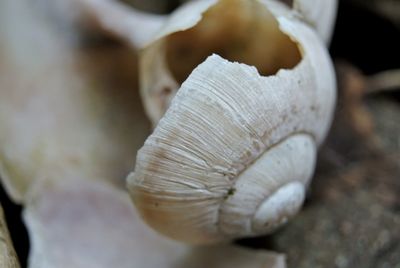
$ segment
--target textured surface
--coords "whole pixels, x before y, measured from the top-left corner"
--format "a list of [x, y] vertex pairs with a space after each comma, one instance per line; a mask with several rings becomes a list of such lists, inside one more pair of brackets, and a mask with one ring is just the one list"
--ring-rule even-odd
[[273, 249], [287, 253], [288, 266], [293, 268], [326, 267], [348, 268], [352, 267], [375, 268], [400, 267], [400, 200], [399, 196], [400, 188], [400, 127], [398, 120], [400, 109], [397, 94], [377, 94], [365, 96], [364, 78], [350, 69], [339, 66], [338, 73], [341, 81], [338, 111], [330, 134], [325, 145], [321, 149], [315, 177], [310, 187], [310, 191], [304, 209], [291, 223], [272, 236], [241, 242], [254, 247]]
[[[249, 246], [273, 249], [288, 253], [289, 266], [294, 268], [327, 267], [398, 268], [400, 263], [399, 206], [399, 183], [400, 172], [398, 167], [400, 147], [399, 139], [400, 133], [399, 122], [400, 107], [398, 93], [387, 94], [377, 96], [369, 96], [367, 100], [368, 111], [372, 112], [375, 133], [381, 142], [382, 147], [377, 151], [369, 149], [371, 141], [363, 139], [364, 135], [354, 129], [354, 122], [348, 123], [353, 113], [346, 110], [341, 106], [327, 145], [322, 148], [316, 178], [313, 182], [305, 208], [293, 222], [276, 235], [244, 242]], [[351, 55], [363, 56], [363, 66], [367, 65], [375, 70], [383, 67], [378, 63], [393, 63], [392, 68], [398, 65], [396, 34], [390, 35], [389, 27], [381, 27], [372, 19], [363, 17], [353, 9], [351, 11], [342, 9], [351, 18], [346, 21], [341, 20], [340, 35], [341, 51]], [[97, 45], [89, 49], [94, 53], [89, 56], [94, 63], [86, 71], [102, 69], [103, 77], [102, 81], [110, 86], [119, 85], [126, 80], [130, 81], [131, 69], [128, 64], [121, 64], [121, 62], [130, 62], [129, 52], [119, 53], [112, 43], [110, 49], [98, 49]], [[357, 0], [364, 4], [375, 2], [377, 6], [384, 2], [392, 2], [397, 5], [398, 0]], [[400, 17], [393, 7], [388, 9], [397, 21]], [[8, 225], [17, 238], [20, 234], [13, 224]], [[372, 35], [379, 42], [367, 42]], [[343, 105], [344, 99], [342, 95], [338, 101]], [[368, 27], [368, 31], [358, 30]], [[344, 4], [353, 0], [344, 0]], [[20, 20], [24, 16], [17, 16]]]
[[[16, 200], [24, 201], [25, 208], [24, 219], [29, 229], [31, 244], [29, 267], [39, 268], [70, 267], [79, 268], [122, 267], [166, 267], [170, 268], [235, 267], [261, 268], [266, 267], [285, 268], [284, 256], [264, 251], [256, 251], [230, 246], [193, 249], [161, 237], [143, 224], [134, 210], [127, 193], [114, 185], [120, 186], [129, 166], [134, 162], [136, 150], [148, 132], [149, 125], [142, 111], [137, 90], [136, 61], [135, 53], [123, 46], [106, 40], [79, 39], [79, 32], [69, 24], [64, 26], [66, 31], [58, 32], [58, 19], [54, 24], [37, 9], [31, 8], [30, 2], [5, 1], [0, 3], [3, 23], [0, 27], [1, 54], [5, 60], [1, 63], [0, 98], [1, 132], [1, 163], [5, 162], [5, 155], [11, 157], [8, 166], [19, 172], [24, 171], [20, 177], [13, 173], [2, 173], [3, 182], [7, 182], [8, 190]], [[22, 15], [23, 20], [14, 14]], [[37, 52], [32, 54], [30, 48]]]
[[[215, 53], [193, 70], [182, 85], [165, 115], [139, 152], [134, 175], [129, 178], [128, 182], [135, 203], [145, 220], [157, 230], [176, 239], [196, 243], [204, 243], [237, 237], [252, 236], [270, 231], [266, 222], [266, 229], [260, 228], [255, 232], [251, 225], [251, 219], [262, 202], [286, 183], [297, 180], [306, 185], [314, 167], [315, 145], [322, 142], [330, 125], [335, 101], [335, 80], [332, 65], [324, 46], [317, 35], [302, 22], [279, 15], [276, 20], [266, 9], [262, 16], [270, 16], [271, 39], [281, 41], [282, 32], [291, 37], [284, 42], [296, 41], [303, 58], [292, 68], [286, 68], [280, 57], [286, 52], [277, 49], [276, 63], [280, 70], [264, 76], [254, 66], [227, 60]], [[309, 135], [314, 144], [290, 151], [287, 155], [279, 155], [272, 163], [258, 164], [273, 146], [278, 146], [286, 139], [298, 133]], [[250, 178], [237, 179], [252, 165], [260, 167], [257, 184]], [[150, 55], [158, 47], [157, 43], [141, 56], [156, 62], [160, 55]], [[253, 2], [234, 1], [238, 5], [265, 8], [261, 3]], [[175, 30], [172, 19], [165, 29], [166, 33], [183, 28], [182, 21]], [[259, 191], [246, 195], [254, 186], [259, 185]], [[304, 157], [295, 158], [305, 149]], [[240, 13], [240, 9], [233, 9], [232, 14]], [[293, 216], [282, 213], [281, 218]], [[198, 13], [194, 12], [193, 18], [197, 19]], [[282, 166], [272, 164], [281, 161]], [[247, 196], [246, 202], [242, 202], [243, 196]], [[229, 3], [222, 0], [221, 5]], [[204, 13], [206, 22], [208, 13]]]

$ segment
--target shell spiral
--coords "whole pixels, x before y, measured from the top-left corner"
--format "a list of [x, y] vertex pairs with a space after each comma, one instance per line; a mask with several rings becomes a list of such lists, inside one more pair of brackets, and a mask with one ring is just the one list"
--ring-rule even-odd
[[331, 61], [324, 46], [315, 32], [301, 21], [278, 16], [279, 27], [297, 43], [301, 52], [301, 61], [292, 69], [280, 69], [276, 75], [263, 76], [252, 66], [227, 60], [215, 54], [210, 56], [194, 70], [181, 86], [166, 113], [158, 123], [152, 135], [148, 138], [138, 154], [135, 170], [128, 178], [128, 187], [134, 202], [144, 220], [155, 229], [169, 237], [191, 243], [210, 243], [242, 237], [253, 236], [271, 232], [295, 215], [304, 201], [306, 189], [314, 171], [318, 145], [323, 141], [331, 122], [335, 103], [335, 77]]

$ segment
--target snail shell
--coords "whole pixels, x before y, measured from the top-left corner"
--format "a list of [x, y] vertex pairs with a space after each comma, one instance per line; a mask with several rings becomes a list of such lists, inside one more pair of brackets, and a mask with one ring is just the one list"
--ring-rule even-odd
[[[210, 243], [242, 237], [254, 236], [271, 232], [295, 215], [303, 203], [307, 186], [314, 171], [317, 147], [323, 140], [330, 126], [335, 102], [335, 77], [331, 61], [324, 45], [316, 33], [309, 26], [293, 17], [279, 14], [288, 14], [283, 5], [271, 1], [242, 0], [198, 1], [184, 8], [185, 17], [180, 20], [181, 11], [176, 12], [155, 43], [149, 46], [142, 56], [143, 71], [150, 71], [152, 67], [163, 65], [170, 68], [156, 68], [148, 77], [163, 73], [165, 79], [154, 84], [144, 78], [144, 97], [156, 128], [138, 153], [135, 171], [128, 178], [128, 186], [135, 204], [144, 220], [155, 229], [172, 238], [192, 243]], [[171, 81], [179, 85], [173, 60], [166, 60], [171, 52], [168, 47], [175, 37], [187, 40], [184, 35], [197, 36], [196, 27], [201, 34], [208, 25], [219, 25], [227, 23], [227, 27], [209, 37], [217, 38], [233, 25], [223, 20], [233, 19], [238, 31], [251, 24], [255, 32], [250, 37], [244, 33], [244, 40], [269, 42], [263, 44], [264, 49], [258, 50], [257, 44], [245, 44], [238, 55], [229, 50], [241, 38], [236, 36], [216, 49], [223, 57], [213, 54], [195, 68], [181, 86], [169, 107], [168, 100], [149, 96], [166, 82]], [[253, 58], [252, 51], [260, 55], [261, 59]], [[209, 44], [213, 40], [207, 39], [203, 44]], [[163, 118], [157, 124], [158, 115]], [[245, 59], [235, 57], [245, 55]]]
[[293, 0], [293, 8], [303, 15], [305, 21], [309, 23], [309, 25], [313, 26], [322, 39], [327, 43], [329, 43], [331, 39], [335, 23], [338, 6], [338, 0], [326, 0], [322, 1], [306, 0]]

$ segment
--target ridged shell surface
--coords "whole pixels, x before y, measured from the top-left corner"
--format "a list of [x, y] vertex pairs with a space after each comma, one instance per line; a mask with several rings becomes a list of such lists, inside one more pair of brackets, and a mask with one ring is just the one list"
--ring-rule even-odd
[[271, 232], [296, 214], [304, 199], [305, 190], [314, 170], [317, 147], [325, 137], [331, 122], [335, 101], [335, 78], [333, 68], [326, 49], [315, 32], [305, 24], [293, 18], [278, 16], [279, 28], [297, 43], [302, 54], [302, 60], [292, 69], [280, 69], [276, 75], [261, 76], [255, 67], [226, 60], [217, 55], [212, 55], [195, 69], [181, 86], [170, 107], [138, 154], [135, 170], [128, 178], [128, 185], [134, 202], [145, 221], [156, 230], [172, 238], [192, 243], [209, 243]]

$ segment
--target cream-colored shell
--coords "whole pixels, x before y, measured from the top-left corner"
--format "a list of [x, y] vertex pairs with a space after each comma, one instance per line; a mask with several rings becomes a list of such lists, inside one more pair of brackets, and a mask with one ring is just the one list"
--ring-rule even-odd
[[[169, 35], [173, 33], [186, 30], [195, 26], [201, 19], [203, 13], [213, 5], [217, 3], [217, 0], [205, 0], [190, 2], [175, 11], [170, 19], [166, 21], [158, 34], [150, 41], [144, 47], [141, 54], [140, 65], [140, 90], [145, 110], [149, 118], [153, 124], [154, 127], [164, 114], [179, 87], [178, 82], [173, 78], [171, 73], [168, 69], [165, 54], [165, 38]], [[165, 89], [170, 92], [165, 93]]]
[[[287, 17], [288, 12], [279, 12], [285, 8], [275, 2], [263, 1], [259, 8], [269, 7], [279, 23], [279, 28], [297, 43], [302, 53], [302, 60], [293, 69], [282, 69], [275, 75], [261, 76], [255, 67], [228, 61], [217, 55], [212, 55], [195, 69], [181, 86], [166, 113], [158, 123], [154, 131], [138, 154], [135, 170], [128, 178], [128, 185], [134, 202], [145, 221], [159, 232], [176, 239], [192, 243], [208, 243], [240, 237], [253, 236], [270, 232], [295, 215], [304, 200], [306, 188], [314, 170], [317, 147], [323, 140], [331, 123], [335, 101], [335, 76], [331, 61], [324, 45], [316, 33], [307, 25], [291, 16]], [[174, 16], [159, 37], [194, 26], [201, 18], [201, 14], [216, 2], [214, 1], [198, 1], [195, 9], [188, 6], [175, 14], [185, 12], [185, 16], [175, 24]], [[144, 52], [144, 57], [154, 56], [163, 44], [163, 39]], [[162, 108], [152, 115], [153, 122], [157, 123], [157, 117], [162, 115]], [[144, 72], [151, 71], [150, 65], [144, 67]], [[152, 74], [160, 74], [156, 68]]]
[[323, 40], [328, 44], [330, 42], [334, 28], [338, 6], [338, 0], [293, 0], [293, 8], [303, 15], [305, 21], [309, 23], [313, 27], [314, 27]]
[[[217, 4], [218, 0], [202, 0], [188, 3], [176, 11], [169, 20], [165, 20], [159, 25], [164, 25], [151, 41], [148, 40], [141, 53], [140, 70], [140, 85], [141, 93], [146, 112], [154, 126], [164, 114], [176, 92], [180, 86], [169, 69], [166, 54], [166, 45], [168, 41], [168, 37], [175, 33], [187, 30], [196, 26], [202, 19], [202, 15], [209, 9]], [[293, 1], [293, 9], [289, 9], [278, 1], [262, 0], [263, 4], [268, 5], [270, 11], [276, 16], [283, 16], [288, 19], [305, 21], [310, 27], [314, 28], [322, 39], [327, 43], [331, 40], [332, 34], [335, 22], [337, 7], [337, 0], [318, 1], [314, 7], [309, 0], [301, 0]]]

